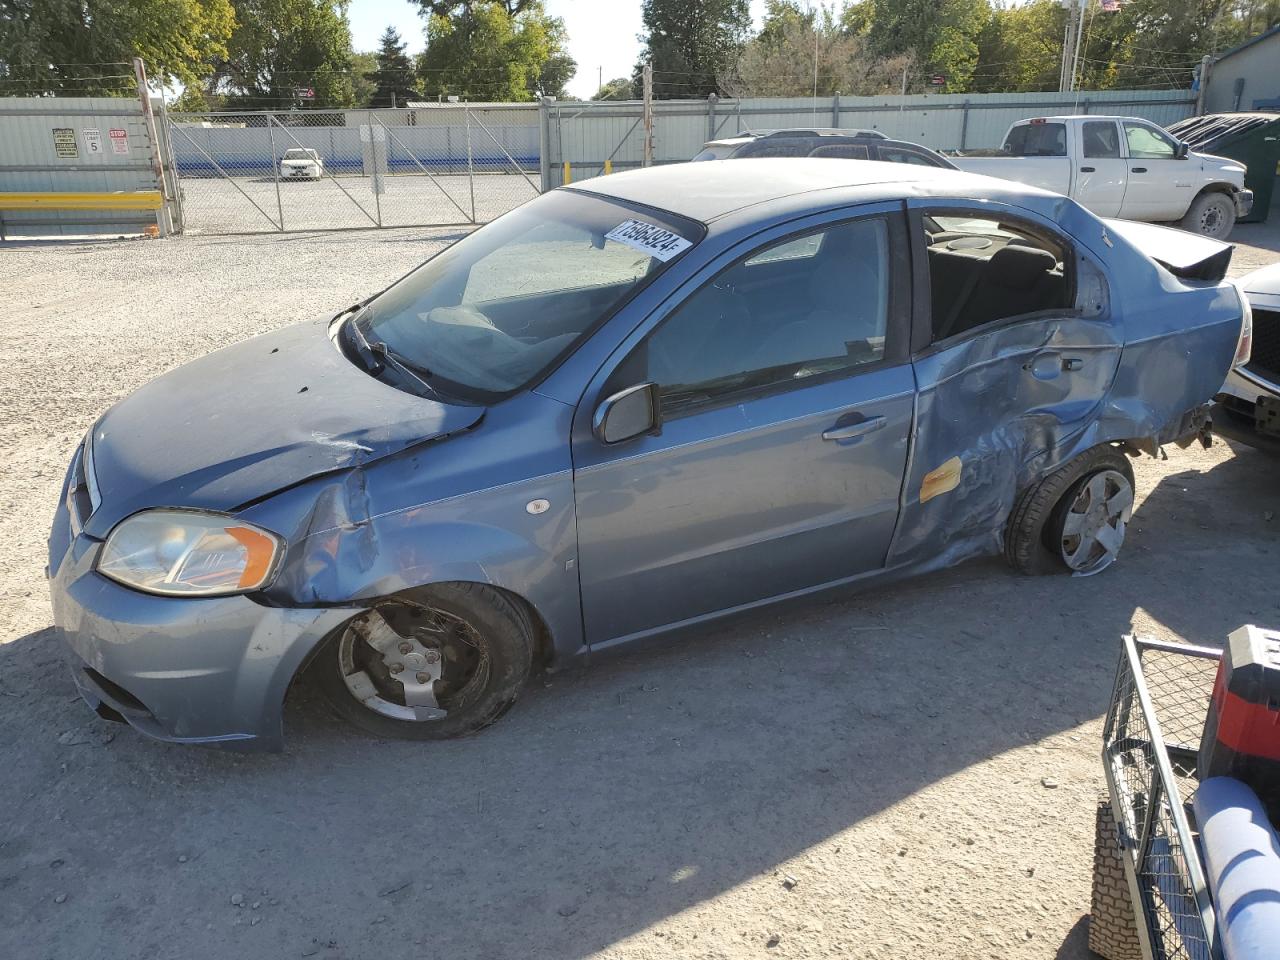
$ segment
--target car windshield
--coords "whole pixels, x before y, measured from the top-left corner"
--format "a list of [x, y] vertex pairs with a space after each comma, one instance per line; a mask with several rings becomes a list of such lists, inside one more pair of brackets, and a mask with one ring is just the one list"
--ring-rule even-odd
[[288, 160], [307, 160], [312, 159], [311, 154], [306, 149], [290, 149], [285, 152], [283, 159]]
[[428, 371], [431, 388], [472, 402], [489, 402], [518, 390], [541, 375], [581, 339], [701, 237], [698, 225], [648, 209], [636, 209], [579, 192], [560, 190], [543, 195], [458, 241], [371, 301], [355, 320], [366, 341], [404, 359], [420, 372]]

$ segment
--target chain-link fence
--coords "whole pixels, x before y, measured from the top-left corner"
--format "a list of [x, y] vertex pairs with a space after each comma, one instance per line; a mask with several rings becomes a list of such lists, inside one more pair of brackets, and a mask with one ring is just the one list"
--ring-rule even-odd
[[1210, 960], [1214, 959], [1214, 916], [1188, 818], [1188, 802], [1196, 788], [1195, 757], [1206, 713], [1219, 651], [1126, 638], [1104, 736], [1105, 766], [1125, 865], [1138, 914], [1137, 921], [1146, 956], [1158, 960]]
[[540, 191], [537, 105], [421, 104], [412, 109], [385, 110], [189, 113], [169, 113], [168, 131], [179, 176], [187, 232], [224, 234], [484, 223], [537, 195]]

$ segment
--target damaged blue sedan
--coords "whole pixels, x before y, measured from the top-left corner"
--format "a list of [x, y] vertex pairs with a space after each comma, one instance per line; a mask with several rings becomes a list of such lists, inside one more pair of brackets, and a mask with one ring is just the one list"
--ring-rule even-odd
[[1160, 228], [1100, 220], [1069, 199], [1004, 181], [902, 164], [800, 159], [669, 166], [600, 178], [550, 192], [460, 240], [382, 292], [338, 314], [236, 344], [161, 376], [109, 410], [91, 429], [72, 461], [49, 541], [52, 604], [81, 694], [101, 714], [163, 740], [280, 748], [284, 699], [292, 681], [306, 672], [346, 718], [379, 735], [429, 739], [463, 735], [492, 723], [515, 702], [530, 673], [787, 598], [944, 567], [977, 555], [1002, 553], [1022, 573], [1094, 574], [1116, 560], [1135, 498], [1129, 457], [1207, 435], [1205, 410], [1243, 346], [1243, 298], [1224, 278], [1230, 247]]

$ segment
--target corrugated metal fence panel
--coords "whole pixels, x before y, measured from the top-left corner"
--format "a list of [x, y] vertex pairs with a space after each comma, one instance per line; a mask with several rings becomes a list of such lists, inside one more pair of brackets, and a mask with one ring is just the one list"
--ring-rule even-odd
[[[160, 189], [152, 167], [152, 154], [141, 106], [138, 100], [123, 98], [0, 98], [0, 192], [110, 192]], [[155, 222], [155, 215], [144, 212], [78, 211], [0, 211], [6, 236], [21, 236], [135, 232], [143, 225]]]
[[[709, 101], [660, 101], [654, 104], [654, 158], [656, 163], [679, 162], [694, 156], [708, 139], [731, 137], [744, 131], [813, 126], [875, 129], [890, 136], [944, 150], [998, 147], [1011, 123], [1033, 116], [1072, 113], [1108, 113], [1144, 117], [1164, 126], [1192, 113], [1195, 96], [1188, 91], [1169, 90], [1119, 91], [1085, 91], [1078, 96], [1057, 93], [921, 95], [868, 97], [784, 98], [750, 98]], [[635, 101], [596, 104], [558, 103], [550, 106], [548, 146], [551, 186], [562, 182], [564, 161], [570, 162], [574, 179], [599, 175], [606, 157], [611, 159], [615, 170], [640, 164], [643, 150], [642, 103]]]

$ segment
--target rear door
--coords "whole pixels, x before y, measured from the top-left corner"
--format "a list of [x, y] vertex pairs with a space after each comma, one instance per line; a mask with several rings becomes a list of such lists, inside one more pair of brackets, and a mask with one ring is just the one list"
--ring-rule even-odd
[[994, 546], [1014, 498], [1046, 456], [1090, 425], [1111, 386], [1122, 349], [1121, 331], [1111, 322], [1104, 274], [1099, 265], [1052, 224], [1020, 209], [988, 201], [980, 207], [962, 202], [911, 201], [915, 261], [923, 274], [916, 283], [929, 290], [929, 309], [917, 311], [914, 364], [919, 390], [916, 439], [904, 491], [903, 512], [890, 563], [944, 560], [949, 545], [984, 539]]
[[1122, 156], [1120, 127], [1114, 119], [1082, 121], [1079, 126], [1081, 143], [1079, 151], [1074, 198], [1097, 216], [1112, 217], [1119, 215], [1123, 203], [1128, 175], [1128, 161]]
[[[910, 318], [905, 222], [899, 205], [878, 205], [856, 219], [777, 229], [721, 257], [699, 280], [640, 327], [590, 385], [575, 419], [573, 443], [582, 605], [586, 636], [593, 645], [614, 643], [729, 610], [849, 579], [883, 567], [897, 516], [914, 399], [914, 379], [907, 353]], [[660, 385], [663, 422], [659, 433], [608, 446], [591, 431], [592, 415], [602, 398], [644, 381]]]

